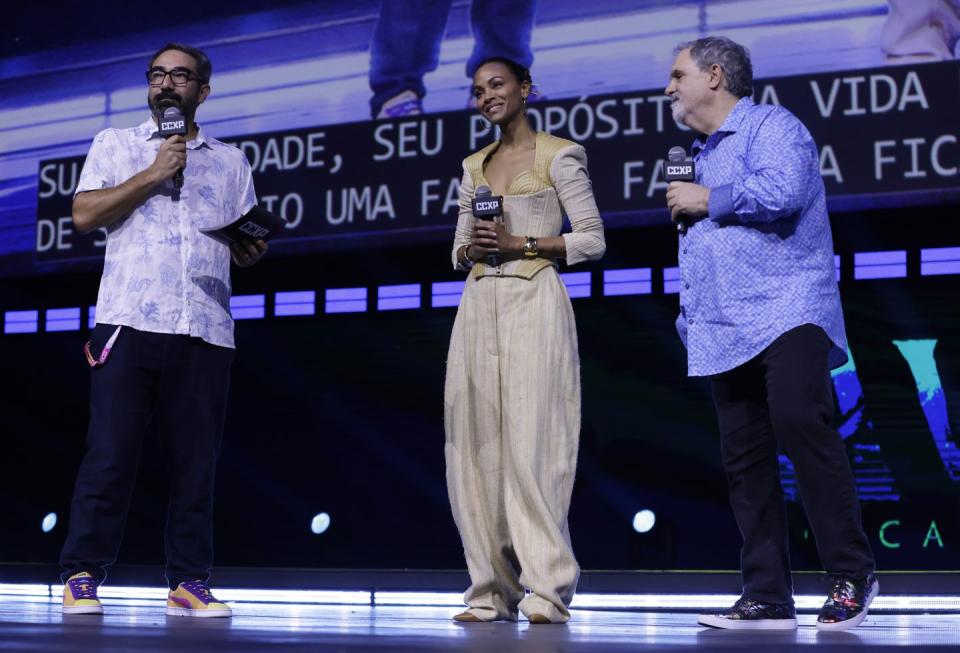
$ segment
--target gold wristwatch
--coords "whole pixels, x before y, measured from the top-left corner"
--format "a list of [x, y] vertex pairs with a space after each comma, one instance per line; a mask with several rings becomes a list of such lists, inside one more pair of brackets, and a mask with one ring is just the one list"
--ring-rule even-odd
[[539, 251], [537, 238], [528, 236], [525, 243], [522, 247], [522, 251], [525, 258], [533, 258], [539, 256]]

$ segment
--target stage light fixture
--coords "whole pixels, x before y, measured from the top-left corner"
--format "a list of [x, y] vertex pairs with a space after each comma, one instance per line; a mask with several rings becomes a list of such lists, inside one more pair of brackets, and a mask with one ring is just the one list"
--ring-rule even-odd
[[324, 511], [314, 516], [311, 522], [311, 527], [310, 525], [311, 532], [317, 535], [324, 533], [329, 528], [331, 521], [330, 515]]
[[653, 529], [656, 522], [656, 517], [654, 512], [648, 509], [644, 509], [635, 513], [633, 520], [633, 527], [636, 532], [641, 533], [646, 533]]

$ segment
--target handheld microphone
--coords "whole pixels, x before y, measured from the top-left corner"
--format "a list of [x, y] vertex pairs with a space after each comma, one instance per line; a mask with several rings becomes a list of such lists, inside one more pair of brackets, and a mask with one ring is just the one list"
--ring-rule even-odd
[[[158, 117], [159, 135], [165, 139], [174, 135], [180, 135], [184, 136], [188, 133], [185, 117], [181, 109], [178, 106], [172, 105], [164, 108], [160, 111]], [[184, 181], [184, 171], [182, 167], [175, 174], [173, 178], [173, 185], [176, 190], [182, 189]]]
[[[501, 221], [503, 213], [503, 196], [494, 196], [491, 189], [487, 186], [479, 186], [476, 190], [472, 203], [472, 211], [475, 219]], [[501, 261], [500, 253], [494, 253], [487, 256], [487, 264], [494, 267], [500, 266]]]
[[[667, 160], [663, 162], [663, 174], [664, 180], [668, 183], [676, 181], [692, 182], [695, 181], [695, 164], [693, 160], [687, 157], [686, 151], [683, 147], [675, 146], [668, 151]], [[688, 226], [682, 219], [678, 219], [677, 224], [678, 233], [685, 234]]]

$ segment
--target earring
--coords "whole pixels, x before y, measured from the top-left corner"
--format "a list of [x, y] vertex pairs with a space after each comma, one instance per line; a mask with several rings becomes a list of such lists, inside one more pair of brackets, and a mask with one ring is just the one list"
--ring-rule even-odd
[[526, 96], [522, 96], [522, 111], [525, 115], [527, 111], [527, 98]]

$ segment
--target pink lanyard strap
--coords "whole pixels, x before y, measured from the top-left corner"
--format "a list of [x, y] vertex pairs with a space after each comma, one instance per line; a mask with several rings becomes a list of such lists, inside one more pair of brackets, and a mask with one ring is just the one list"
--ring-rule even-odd
[[121, 330], [122, 326], [118, 326], [105, 345], [98, 359], [95, 359], [91, 353], [90, 348], [90, 341], [87, 341], [84, 346], [84, 352], [90, 367], [95, 367], [103, 365], [107, 359], [112, 348]]

